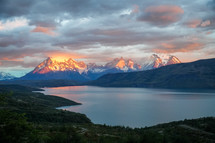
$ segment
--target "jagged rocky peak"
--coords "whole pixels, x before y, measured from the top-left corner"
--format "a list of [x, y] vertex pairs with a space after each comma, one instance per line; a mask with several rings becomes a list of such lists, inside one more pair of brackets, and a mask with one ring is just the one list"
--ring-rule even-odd
[[167, 63], [165, 64], [168, 65], [174, 64], [181, 63], [181, 62], [178, 58], [174, 56], [170, 56], [170, 57]]
[[87, 68], [94, 68], [98, 66], [94, 63], [88, 63], [87, 66]]
[[67, 59], [69, 60], [63, 59], [65, 60], [60, 60], [50, 57], [49, 57], [41, 63], [34, 69], [33, 73], [45, 74], [46, 73], [53, 71], [78, 71], [83, 72], [87, 67], [87, 65], [83, 62], [82, 61], [78, 62], [71, 58]]
[[147, 59], [143, 61], [142, 65], [142, 69], [145, 70], [156, 68], [157, 68], [168, 65], [180, 63], [182, 62], [176, 57], [171, 55], [162, 54], [160, 55], [154, 54], [149, 58], [147, 58]]
[[129, 58], [128, 63], [129, 68], [132, 68], [133, 70], [134, 66], [134, 62], [130, 59]]
[[123, 65], [119, 65], [125, 63], [124, 59], [123, 58], [123, 57], [120, 58], [116, 58], [112, 60], [112, 61], [105, 64], [105, 67], [110, 68], [112, 68], [120, 66], [120, 67]]
[[151, 59], [154, 65], [153, 64], [153, 68], [158, 68], [164, 65], [161, 58], [157, 55], [155, 54], [153, 54], [151, 58], [153, 59]]
[[127, 71], [128, 70], [136, 70], [141, 69], [141, 66], [135, 62], [131, 59], [125, 59], [122, 57], [120, 58], [116, 58], [112, 61], [106, 64], [105, 67], [110, 68], [117, 68], [121, 70]]
[[67, 59], [57, 59], [50, 57], [49, 57], [37, 66], [33, 71], [33, 73], [45, 74], [46, 73], [53, 71], [53, 72], [58, 71], [76, 71], [80, 73], [89, 71], [98, 72], [102, 72], [109, 69], [116, 69], [124, 71], [146, 70], [149, 69], [158, 68], [162, 66], [179, 63], [181, 63], [179, 59], [177, 57], [170, 55], [160, 55], [154, 54], [149, 58], [147, 58], [147, 60], [142, 61], [141, 65], [140, 65], [131, 59], [126, 59], [122, 57], [120, 58], [116, 58], [102, 66], [95, 64], [97, 63], [92, 63], [86, 64], [82, 61], [77, 61], [71, 58]]
[[140, 71], [147, 70], [161, 67], [162, 66], [173, 64], [180, 63], [180, 61], [177, 57], [169, 55], [158, 55], [154, 54], [147, 58], [143, 58], [145, 59], [140, 62], [142, 64], [139, 64], [135, 61], [132, 59], [126, 59], [122, 57], [120, 58], [116, 58], [109, 62], [104, 65], [97, 65], [96, 63], [92, 63], [86, 64], [85, 63], [81, 61], [77, 61], [71, 58], [67, 59], [61, 59], [49, 57], [38, 65], [33, 71], [29, 73], [22, 77], [24, 79], [64, 79], [85, 80], [92, 80], [96, 79], [101, 76], [108, 73], [116, 73], [123, 72]]
[[122, 56], [118, 61], [116, 65], [114, 66], [119, 68], [122, 69], [126, 66], [126, 62], [123, 58]]

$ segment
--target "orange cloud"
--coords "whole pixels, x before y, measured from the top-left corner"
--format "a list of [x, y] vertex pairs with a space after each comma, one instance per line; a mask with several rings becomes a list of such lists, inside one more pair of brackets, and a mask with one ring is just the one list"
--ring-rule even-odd
[[181, 52], [186, 52], [200, 49], [203, 45], [204, 44], [198, 43], [189, 43], [191, 44], [187, 44], [184, 49], [181, 50]]
[[188, 27], [192, 28], [196, 28], [197, 27], [201, 24], [202, 20], [198, 19], [194, 19], [190, 21], [189, 21], [186, 23], [185, 23]]
[[44, 27], [38, 26], [31, 31], [32, 32], [38, 32], [42, 33], [53, 36], [56, 34], [53, 32], [53, 28], [48, 27]]
[[169, 49], [175, 48], [175, 45], [167, 43], [163, 43], [161, 44], [164, 48]]
[[181, 16], [184, 12], [184, 11], [181, 7], [174, 5], [161, 5], [159, 6], [151, 6], [145, 9], [145, 10], [139, 18], [138, 16], [138, 20], [141, 21], [145, 21], [150, 23], [154, 25], [161, 26], [166, 26], [170, 24], [174, 23], [180, 20]]
[[172, 44], [162, 43], [159, 47], [154, 49], [153, 52], [160, 53], [169, 53], [184, 52], [189, 52], [201, 49], [202, 47], [203, 49], [203, 44], [201, 43], [180, 43], [173, 45], [175, 44]]
[[179, 14], [183, 14], [184, 12], [182, 8], [178, 6], [170, 5], [161, 5], [159, 6], [151, 6], [147, 8], [146, 8], [145, 12], [154, 13], [170, 13]]

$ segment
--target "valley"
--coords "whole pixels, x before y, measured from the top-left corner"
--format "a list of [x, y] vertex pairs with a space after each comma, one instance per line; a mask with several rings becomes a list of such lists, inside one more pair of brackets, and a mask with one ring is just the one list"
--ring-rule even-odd
[[[169, 142], [175, 143], [180, 142], [186, 143], [193, 142], [205, 143], [206, 142], [214, 142], [215, 138], [215, 119], [212, 117], [180, 121], [157, 125], [150, 127], [136, 128], [132, 128], [121, 126], [113, 126], [94, 124], [84, 115], [82, 114], [53, 109], [57, 106], [76, 105], [80, 103], [53, 96], [50, 96], [39, 93], [32, 92], [40, 89], [26, 87], [22, 86], [12, 85], [2, 86], [1, 84], [0, 89], [1, 100], [0, 104], [1, 108], [0, 113], [0, 141], [3, 142], [7, 141], [9, 143], [15, 142], [20, 143], [24, 141], [27, 142], [43, 142], [47, 143], [52, 142], [74, 142], [81, 143], [90, 142], [94, 143], [99, 142], [107, 143], [110, 142], [125, 143], [134, 142], [138, 143], [145, 142], [154, 142], [158, 143]], [[12, 129], [12, 132], [7, 131]]]
[[[122, 58], [115, 60], [111, 63], [105, 65], [112, 67], [104, 71], [103, 66], [97, 67], [93, 64], [86, 65], [72, 60], [68, 60], [69, 63], [58, 62], [50, 58], [40, 64], [31, 72], [20, 78], [5, 80], [0, 81], [0, 113], [0, 142], [15, 142], [11, 136], [16, 137], [16, 142], [43, 142], [47, 143], [52, 142], [65, 142], [69, 141], [78, 142], [120, 142], [124, 143], [133, 142], [157, 142], [171, 142], [175, 143], [180, 142], [197, 142], [201, 143], [208, 142], [214, 142], [215, 138], [214, 123], [213, 90], [215, 87], [214, 75], [215, 71], [214, 67], [214, 59], [201, 60], [189, 63], [167, 64], [169, 61], [161, 60], [155, 60], [153, 63], [145, 65], [145, 70], [136, 69], [141, 67], [134, 64], [130, 61]], [[139, 122], [133, 126], [124, 122], [120, 122], [121, 118], [129, 120], [127, 116], [132, 117], [131, 122]], [[53, 93], [51, 92], [46, 95], [42, 93], [41, 87], [52, 87]], [[65, 96], [59, 92], [61, 88], [71, 88], [73, 93], [66, 92]], [[90, 112], [94, 112], [98, 115], [102, 115], [102, 121], [97, 122]], [[94, 86], [89, 88], [99, 88], [95, 91], [79, 90], [86, 87], [86, 85]], [[115, 124], [109, 124], [104, 118], [109, 119], [112, 123], [116, 118], [119, 122]], [[89, 106], [90, 104], [103, 112], [96, 112]], [[90, 75], [90, 69], [94, 69], [95, 73]], [[110, 113], [118, 112], [113, 117], [112, 119]], [[102, 93], [101, 87], [106, 87]], [[162, 65], [155, 61], [162, 61]], [[110, 100], [110, 96], [117, 99]], [[186, 114], [177, 114], [182, 111]], [[8, 129], [14, 130], [11, 134]], [[56, 92], [53, 87], [58, 87]], [[105, 101], [109, 102], [107, 107]], [[176, 93], [176, 89], [181, 91]], [[114, 104], [109, 107], [109, 103]], [[159, 122], [154, 120], [159, 118]], [[114, 89], [109, 87], [118, 87]], [[180, 118], [179, 115], [185, 115]], [[168, 119], [161, 118], [165, 116]], [[129, 86], [129, 89], [124, 88]]]

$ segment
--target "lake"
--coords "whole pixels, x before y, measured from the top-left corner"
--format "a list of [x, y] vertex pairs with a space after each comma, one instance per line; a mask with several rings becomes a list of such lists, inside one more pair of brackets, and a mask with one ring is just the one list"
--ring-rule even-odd
[[49, 95], [54, 95], [62, 97], [76, 101], [82, 103], [82, 105], [65, 107], [61, 107], [58, 109], [64, 109], [75, 112], [84, 113], [90, 118], [93, 123], [98, 124], [115, 125], [119, 125], [133, 127], [142, 127], [155, 125], [161, 123], [166, 123], [171, 121], [175, 121], [210, 116], [215, 116], [215, 91], [201, 90], [177, 90], [157, 89], [135, 88], [108, 88], [88, 86], [71, 86], [69, 87], [45, 88], [44, 89], [43, 93]]

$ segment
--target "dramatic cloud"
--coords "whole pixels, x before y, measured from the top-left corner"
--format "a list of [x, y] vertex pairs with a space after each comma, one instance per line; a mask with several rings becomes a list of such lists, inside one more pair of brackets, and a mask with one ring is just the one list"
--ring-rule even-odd
[[202, 20], [198, 19], [195, 19], [191, 20], [185, 23], [185, 25], [186, 25], [191, 28], [196, 28], [201, 24]]
[[53, 32], [53, 28], [48, 27], [44, 27], [38, 26], [31, 31], [32, 32], [38, 32], [42, 33], [53, 36], [56, 34]]
[[202, 48], [203, 48], [203, 44], [201, 43], [186, 42], [182, 42], [180, 43], [162, 43], [158, 48], [154, 49], [155, 52], [160, 53], [169, 53], [184, 52], [190, 52], [198, 50]]
[[16, 19], [12, 19], [4, 21], [0, 21], [0, 31], [3, 30], [11, 30], [15, 28], [26, 26], [28, 25], [28, 23], [27, 19], [21, 18], [14, 18]]
[[207, 53], [213, 52], [215, 33], [214, 34], [215, 22], [215, 0], [206, 1], [202, 0], [191, 1], [183, 0], [173, 0], [175, 1], [165, 0], [160, 1], [152, 0], [137, 0], [133, 1], [129, 0], [98, 0], [100, 1], [92, 0], [0, 0], [0, 71], [3, 69], [7, 71], [21, 71], [25, 69], [33, 69], [35, 65], [49, 56], [56, 57], [70, 57], [89, 62], [103, 63], [117, 57], [129, 57], [134, 59], [138, 59], [149, 56], [155, 52], [172, 54], [180, 57], [182, 61], [188, 61], [200, 59]]
[[142, 14], [138, 18], [139, 21], [144, 21], [152, 24], [158, 26], [166, 26], [170, 24], [174, 23], [180, 20], [181, 17], [184, 12], [184, 11], [181, 7], [173, 5], [162, 5], [158, 6], [151, 6], [146, 8]]
[[9, 0], [4, 0], [0, 1], [0, 18], [22, 17], [26, 17], [30, 20], [30, 24], [44, 27], [57, 25], [63, 19], [68, 19], [80, 17], [93, 17], [101, 15], [108, 15], [121, 10], [128, 6], [129, 4], [127, 0], [122, 0], [118, 1], [114, 0], [105, 1], [85, 0], [43, 0]]

